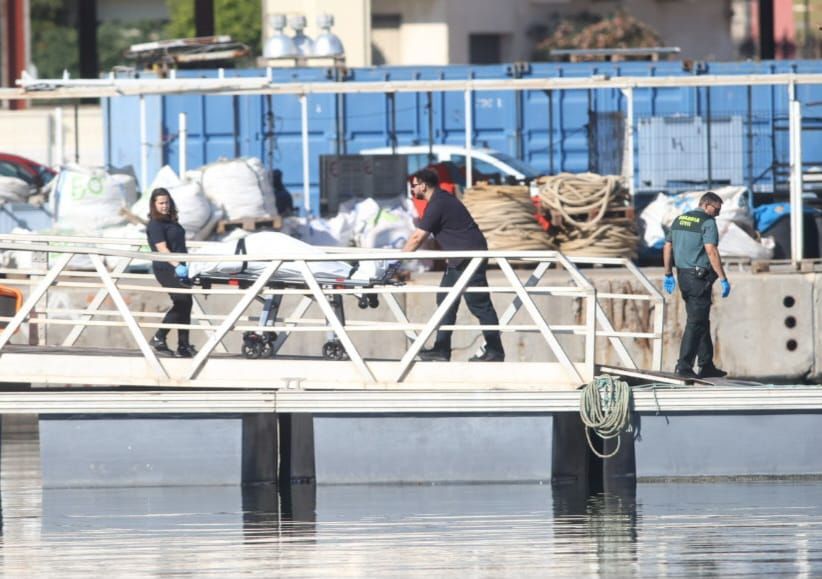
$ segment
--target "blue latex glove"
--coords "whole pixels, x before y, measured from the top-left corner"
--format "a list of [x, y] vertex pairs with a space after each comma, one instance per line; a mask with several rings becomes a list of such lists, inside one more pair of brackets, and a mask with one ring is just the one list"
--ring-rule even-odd
[[724, 280], [720, 280], [721, 288], [722, 289], [721, 293], [721, 297], [724, 298], [728, 297], [730, 293], [731, 289], [731, 285], [727, 279], [722, 279]]
[[672, 294], [676, 286], [675, 277], [671, 274], [665, 276], [663, 286], [664, 289], [668, 294]]
[[179, 263], [175, 268], [175, 274], [178, 278], [183, 279], [187, 279], [189, 271], [188, 270], [188, 266], [184, 263]]

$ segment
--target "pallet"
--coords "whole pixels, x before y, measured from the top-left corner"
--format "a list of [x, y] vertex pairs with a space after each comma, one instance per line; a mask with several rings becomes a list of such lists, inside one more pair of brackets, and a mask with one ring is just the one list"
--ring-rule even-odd
[[822, 259], [816, 258], [801, 259], [798, 263], [794, 263], [788, 260], [757, 260], [752, 262], [751, 267], [752, 273], [766, 273], [772, 271], [810, 273], [822, 271]]
[[238, 228], [251, 232], [265, 230], [279, 230], [282, 226], [282, 220], [280, 216], [274, 217], [260, 217], [246, 218], [231, 220], [222, 220], [217, 223], [216, 230], [217, 234], [223, 234]]

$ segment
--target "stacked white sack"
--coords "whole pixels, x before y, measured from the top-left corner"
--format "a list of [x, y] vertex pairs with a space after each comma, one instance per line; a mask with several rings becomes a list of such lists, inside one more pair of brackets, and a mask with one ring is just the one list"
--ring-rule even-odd
[[136, 180], [133, 175], [109, 171], [98, 167], [84, 167], [77, 165], [69, 165], [61, 168], [52, 191], [50, 203], [57, 228], [86, 233], [98, 234], [105, 228], [126, 223], [120, 209], [129, 208], [137, 199]]
[[274, 217], [277, 215], [275, 198], [271, 184], [268, 179], [265, 168], [259, 159], [254, 157], [229, 160], [220, 160], [187, 173], [186, 178], [191, 181], [200, 183], [206, 196], [225, 212], [226, 219], [232, 220], [250, 218]]
[[30, 185], [21, 179], [14, 177], [0, 176], [0, 203], [5, 202], [26, 202], [30, 196], [36, 193], [36, 188]]
[[211, 220], [215, 209], [204, 193], [200, 184], [196, 182], [182, 182], [170, 166], [164, 166], [158, 173], [150, 187], [131, 208], [131, 213], [144, 220], [148, 220], [150, 194], [156, 188], [162, 187], [168, 190], [178, 210], [179, 223], [185, 229], [187, 239], [194, 239], [197, 235]]

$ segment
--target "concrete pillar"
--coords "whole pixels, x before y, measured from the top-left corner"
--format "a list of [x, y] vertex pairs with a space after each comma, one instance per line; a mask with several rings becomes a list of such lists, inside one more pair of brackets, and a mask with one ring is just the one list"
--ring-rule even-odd
[[313, 483], [316, 479], [313, 415], [300, 413], [279, 414], [280, 467], [279, 474], [280, 487], [284, 487], [292, 483]]
[[608, 492], [614, 492], [618, 494], [626, 493], [630, 495], [631, 487], [635, 488], [636, 482], [636, 461], [634, 432], [621, 432], [619, 437], [603, 441], [604, 454], [609, 454], [613, 452], [619, 439], [619, 451], [611, 458], [602, 459], [602, 473], [603, 491]]
[[302, 522], [314, 522], [316, 519], [316, 482], [304, 482], [281, 485], [279, 489], [282, 518], [286, 520]]
[[3, 535], [5, 539], [24, 540], [39, 540], [41, 528], [42, 502], [42, 481], [39, 436], [39, 416], [35, 414], [5, 414], [0, 417], [0, 493], [2, 504]]
[[[620, 445], [619, 453], [610, 458], [601, 458], [591, 450], [586, 437], [584, 424], [577, 412], [555, 413], [553, 421], [552, 462], [552, 484], [557, 485], [569, 484], [584, 487], [592, 493], [614, 491], [618, 492], [629, 491], [636, 483], [636, 462], [633, 432], [624, 432], [619, 435]], [[600, 454], [611, 454], [616, 447], [618, 438], [603, 440], [591, 432], [591, 442]]]
[[592, 453], [591, 453], [585, 438], [584, 426], [578, 413], [574, 412], [555, 413], [553, 417], [552, 446], [552, 484], [558, 485], [567, 484], [587, 484], [590, 478]]
[[276, 485], [277, 481], [278, 451], [277, 413], [258, 413], [256, 414], [244, 414], [242, 418], [242, 468], [241, 479], [242, 485], [267, 484]]

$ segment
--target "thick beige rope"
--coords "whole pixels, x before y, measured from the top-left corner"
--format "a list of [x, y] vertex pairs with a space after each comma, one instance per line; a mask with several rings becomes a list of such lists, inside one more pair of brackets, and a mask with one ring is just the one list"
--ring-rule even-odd
[[488, 241], [489, 249], [494, 250], [518, 249], [523, 250], [553, 250], [557, 248], [550, 236], [541, 229], [534, 216], [536, 209], [531, 200], [528, 188], [524, 186], [508, 186], [478, 185], [465, 191], [463, 201]]
[[558, 215], [562, 221], [552, 228], [560, 251], [569, 255], [635, 257], [639, 239], [632, 214], [626, 210], [631, 204], [629, 193], [618, 176], [603, 176], [591, 173], [577, 174], [564, 173], [554, 176], [546, 176], [539, 179], [541, 207], [544, 213]]

